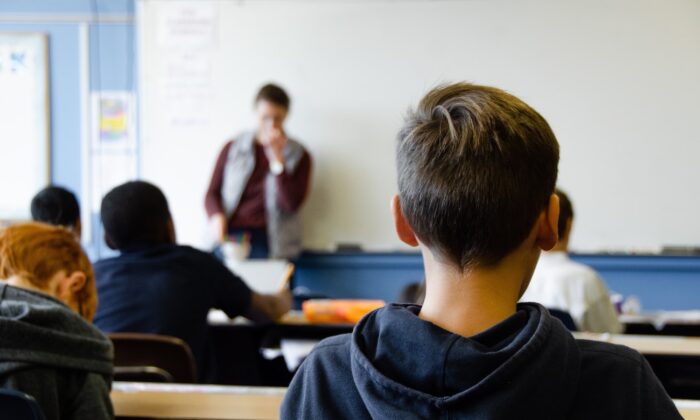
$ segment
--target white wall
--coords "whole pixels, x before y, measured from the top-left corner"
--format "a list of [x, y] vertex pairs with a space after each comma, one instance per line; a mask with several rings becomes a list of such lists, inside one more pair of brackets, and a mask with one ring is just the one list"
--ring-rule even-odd
[[[199, 1], [193, 2], [142, 0], [139, 5], [142, 103], [142, 174], [163, 188], [170, 199], [182, 242], [202, 244], [205, 219], [202, 202], [216, 154], [227, 138], [253, 124], [251, 102], [257, 88], [266, 81], [280, 82], [294, 96], [288, 131], [307, 145], [315, 160], [313, 188], [303, 214], [306, 247], [327, 248], [338, 242], [358, 242], [373, 250], [399, 248], [391, 227], [388, 203], [396, 189], [393, 156], [394, 137], [404, 111], [430, 87], [442, 81], [466, 80], [505, 88], [534, 106], [549, 120], [562, 145], [560, 184], [571, 193], [578, 216], [573, 245], [579, 249], [646, 249], [668, 244], [700, 244], [700, 200], [695, 182], [700, 179], [698, 122], [700, 112], [700, 2], [693, 0], [596, 0], [581, 2], [554, 0], [428, 1]], [[188, 17], [195, 30], [170, 43], [165, 26], [180, 14]]]

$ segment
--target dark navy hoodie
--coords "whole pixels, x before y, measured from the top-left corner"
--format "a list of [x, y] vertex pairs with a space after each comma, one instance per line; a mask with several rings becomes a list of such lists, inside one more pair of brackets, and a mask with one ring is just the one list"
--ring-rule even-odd
[[573, 419], [681, 419], [678, 411], [647, 363], [639, 353], [627, 347], [584, 340], [577, 340], [539, 304], [520, 304], [515, 315], [484, 332], [469, 338], [456, 335], [418, 317], [420, 306], [393, 304], [369, 314], [356, 327], [352, 333], [329, 338], [319, 344], [300, 367], [291, 384], [281, 409], [283, 419]]

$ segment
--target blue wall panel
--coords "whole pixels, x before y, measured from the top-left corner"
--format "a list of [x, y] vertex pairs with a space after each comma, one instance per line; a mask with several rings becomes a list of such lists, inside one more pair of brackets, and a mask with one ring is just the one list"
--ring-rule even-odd
[[91, 90], [133, 90], [136, 85], [136, 71], [135, 30], [133, 24], [104, 24], [90, 26], [90, 65], [91, 69], [90, 86]]
[[582, 255], [573, 257], [578, 261], [591, 266], [599, 272], [611, 291], [619, 293], [625, 296], [636, 295], [642, 303], [642, 310], [648, 311], [659, 310], [681, 310], [700, 309], [700, 258], [696, 257], [666, 256], [648, 256]]
[[381, 253], [365, 254], [339, 254], [307, 253], [297, 261], [297, 273], [294, 280], [294, 287], [300, 286], [312, 293], [337, 298], [380, 299], [387, 301], [394, 301], [403, 287], [408, 284], [422, 281], [424, 277], [422, 257], [418, 254], [385, 254]]
[[134, 6], [134, 0], [27, 0], [2, 0], [0, 3], [0, 11], [7, 13], [58, 15], [70, 15], [90, 13], [96, 8], [100, 14], [133, 14]]
[[[421, 281], [424, 277], [422, 260], [419, 253], [351, 253], [345, 254], [323, 253], [306, 253], [297, 261], [297, 272], [293, 286], [305, 288], [309, 292], [334, 298], [352, 298], [381, 299], [394, 302], [402, 287], [410, 283]], [[640, 298], [644, 311], [700, 309], [700, 258], [696, 257], [578, 255], [574, 259], [591, 266], [599, 272], [611, 290], [626, 296], [634, 295]]]

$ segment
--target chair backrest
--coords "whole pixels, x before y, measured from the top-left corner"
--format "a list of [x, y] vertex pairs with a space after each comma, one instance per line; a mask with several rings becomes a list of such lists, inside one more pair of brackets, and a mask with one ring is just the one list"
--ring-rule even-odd
[[562, 310], [556, 309], [548, 309], [548, 310], [552, 316], [560, 320], [569, 331], [577, 331], [576, 325], [571, 315], [567, 312]]
[[0, 389], [0, 417], [4, 420], [46, 420], [38, 403], [32, 396], [12, 389]]
[[197, 378], [195, 360], [189, 347], [184, 341], [175, 337], [151, 334], [135, 333], [113, 333], [108, 335], [114, 345], [114, 352], [115, 380], [120, 381], [162, 382], [197, 383]]

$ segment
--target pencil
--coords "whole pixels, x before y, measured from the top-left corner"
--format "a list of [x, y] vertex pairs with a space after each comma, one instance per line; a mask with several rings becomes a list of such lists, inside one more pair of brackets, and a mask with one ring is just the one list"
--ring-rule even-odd
[[295, 271], [295, 266], [292, 262], [287, 265], [287, 270], [280, 285], [280, 290], [282, 290], [285, 288], [289, 288], [290, 283], [292, 278]]

